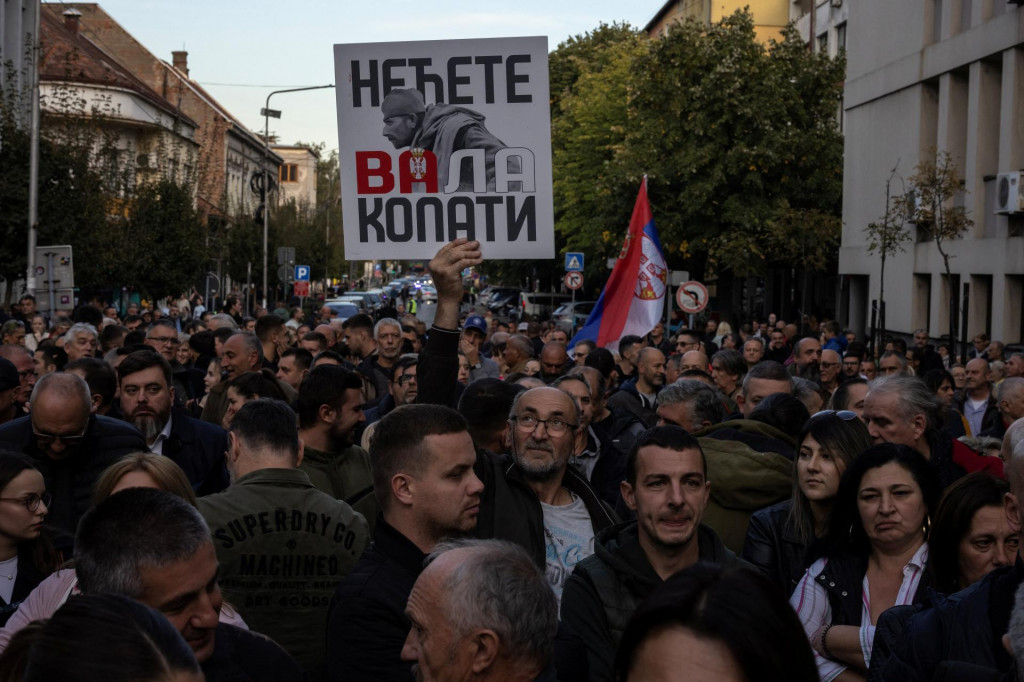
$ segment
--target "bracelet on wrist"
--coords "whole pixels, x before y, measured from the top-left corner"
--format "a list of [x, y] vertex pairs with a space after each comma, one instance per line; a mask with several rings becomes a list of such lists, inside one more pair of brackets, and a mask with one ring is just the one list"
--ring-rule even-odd
[[833, 626], [830, 622], [829, 624], [825, 625], [822, 631], [821, 638], [821, 649], [825, 657], [834, 660], [836, 659], [832, 654], [827, 644], [827, 637], [828, 633]]

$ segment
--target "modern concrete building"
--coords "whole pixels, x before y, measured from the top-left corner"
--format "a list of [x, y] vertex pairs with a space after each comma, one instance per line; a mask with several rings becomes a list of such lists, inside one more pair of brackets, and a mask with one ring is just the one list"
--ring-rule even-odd
[[813, 47], [814, 51], [827, 54], [831, 57], [836, 57], [846, 46], [848, 14], [851, 2], [858, 2], [858, 0], [792, 0], [790, 12], [790, 18], [803, 39]]
[[779, 37], [783, 29], [790, 19], [790, 7], [792, 0], [667, 0], [643, 29], [652, 38], [660, 37], [670, 31], [673, 23], [693, 19], [708, 24], [716, 23], [745, 7], [749, 8], [753, 15], [755, 23], [755, 31], [760, 41], [766, 42], [770, 39]]
[[885, 182], [894, 166], [904, 179], [911, 177], [920, 161], [934, 160], [937, 152], [949, 152], [964, 178], [964, 194], [959, 198], [975, 225], [962, 238], [950, 243], [952, 282], [947, 284], [941, 256], [925, 230], [908, 223], [912, 241], [886, 263], [885, 296], [889, 331], [906, 332], [926, 327], [934, 339], [948, 332], [950, 286], [956, 299], [967, 304], [968, 314], [958, 314], [969, 338], [980, 331], [1010, 344], [1024, 339], [1024, 200], [1020, 193], [1024, 151], [1024, 12], [1015, 0], [852, 0], [849, 5], [845, 107], [844, 223], [840, 262], [839, 316], [860, 332], [869, 326], [871, 302], [879, 297], [880, 257], [869, 252], [865, 227], [885, 213]]

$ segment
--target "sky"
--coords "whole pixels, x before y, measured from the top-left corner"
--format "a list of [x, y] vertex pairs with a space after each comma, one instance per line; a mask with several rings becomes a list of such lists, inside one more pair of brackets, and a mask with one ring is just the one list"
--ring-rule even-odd
[[[333, 44], [348, 43], [547, 35], [549, 52], [567, 38], [592, 30], [601, 23], [626, 22], [641, 29], [663, 5], [663, 1], [625, 2], [618, 0], [515, 0], [507, 3], [484, 0], [475, 4], [450, 0], [362, 0], [290, 0], [270, 2], [263, 0], [98, 0], [102, 8], [154, 54], [170, 63], [172, 50], [187, 50], [190, 75], [250, 129], [263, 132], [264, 119], [259, 112], [273, 90], [334, 84]], [[270, 130], [283, 144], [324, 142], [328, 151], [338, 147], [334, 89], [278, 94], [271, 99], [270, 108], [282, 111], [282, 119], [270, 119]]]

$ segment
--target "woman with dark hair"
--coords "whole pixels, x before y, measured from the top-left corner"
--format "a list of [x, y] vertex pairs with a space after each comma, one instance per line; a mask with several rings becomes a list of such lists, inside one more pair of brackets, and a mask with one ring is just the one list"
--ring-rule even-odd
[[279, 386], [273, 373], [268, 369], [263, 369], [259, 371], [246, 372], [236, 376], [226, 383], [226, 391], [227, 405], [222, 424], [223, 428], [229, 429], [235, 414], [246, 402], [264, 397], [280, 400], [287, 403], [289, 401]]
[[624, 632], [616, 660], [616, 679], [622, 682], [667, 682], [680, 679], [681, 672], [686, 670], [689, 679], [702, 679], [720, 682], [741, 682], [757, 680], [786, 680], [790, 682], [816, 682], [818, 678], [812, 653], [800, 628], [800, 623], [777, 590], [761, 575], [743, 568], [724, 569], [718, 565], [699, 563], [672, 576], [654, 591], [632, 616]]
[[134, 600], [118, 595], [83, 595], [69, 601], [47, 621], [21, 630], [0, 658], [0, 682], [48, 682], [54, 680], [69, 682], [102, 680], [108, 682], [186, 682], [204, 679], [202, 673], [189, 644], [163, 614]]
[[820, 554], [820, 541], [825, 535], [841, 477], [852, 461], [871, 444], [867, 429], [854, 413], [826, 411], [814, 415], [806, 424], [798, 437], [799, 451], [793, 465], [793, 491], [791, 499], [753, 513], [749, 524], [742, 557], [759, 569], [780, 588], [785, 596], [791, 595], [807, 568]]
[[930, 539], [930, 562], [936, 591], [946, 594], [951, 594], [969, 586], [996, 568], [1014, 563], [1020, 544], [1020, 535], [1009, 526], [1004, 507], [1004, 495], [1011, 491], [1007, 482], [986, 472], [975, 472], [958, 480], [947, 489], [939, 503], [934, 519], [933, 530]]
[[964, 415], [953, 407], [953, 402], [955, 391], [955, 383], [952, 374], [944, 369], [933, 369], [926, 372], [922, 378], [927, 387], [931, 390], [940, 404], [940, 411], [942, 418], [942, 431], [952, 440], [967, 435], [969, 431], [968, 423]]
[[0, 451], [0, 626], [6, 623], [29, 593], [56, 568], [58, 557], [42, 531], [51, 495], [46, 491], [43, 477], [28, 457], [19, 453]]
[[826, 682], [844, 675], [844, 679], [860, 679], [870, 664], [875, 627], [881, 614], [891, 607], [920, 602], [929, 590], [932, 577], [927, 567], [931, 513], [936, 509], [941, 489], [932, 469], [921, 454], [908, 446], [885, 443], [868, 448], [849, 465], [840, 482], [829, 523], [825, 556], [811, 564], [790, 600], [800, 619], [813, 648], [821, 679]]

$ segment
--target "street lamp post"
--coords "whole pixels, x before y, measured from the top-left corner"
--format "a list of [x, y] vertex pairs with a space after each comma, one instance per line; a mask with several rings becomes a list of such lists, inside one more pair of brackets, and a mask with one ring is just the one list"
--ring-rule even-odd
[[268, 242], [269, 220], [269, 181], [268, 172], [269, 150], [269, 117], [281, 118], [280, 110], [269, 110], [269, 103], [272, 96], [284, 93], [331, 88], [335, 85], [315, 86], [278, 90], [271, 92], [267, 97], [265, 106], [261, 112], [265, 118], [264, 151], [263, 178], [263, 275], [262, 302], [263, 308], [267, 310], [268, 278]]

